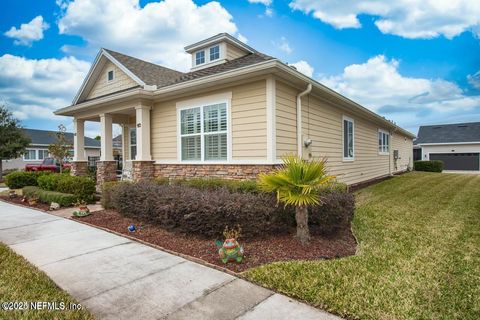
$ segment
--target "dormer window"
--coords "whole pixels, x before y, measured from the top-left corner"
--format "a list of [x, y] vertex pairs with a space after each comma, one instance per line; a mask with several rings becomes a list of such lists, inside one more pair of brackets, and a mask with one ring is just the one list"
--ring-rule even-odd
[[205, 51], [204, 50], [196, 52], [195, 56], [195, 60], [197, 66], [198, 65], [205, 63]]
[[209, 49], [210, 55], [210, 61], [212, 61], [216, 60], [220, 58], [220, 47], [221, 46], [218, 45], [214, 46]]
[[114, 72], [115, 71], [111, 70], [107, 72], [107, 82], [110, 82], [114, 80]]

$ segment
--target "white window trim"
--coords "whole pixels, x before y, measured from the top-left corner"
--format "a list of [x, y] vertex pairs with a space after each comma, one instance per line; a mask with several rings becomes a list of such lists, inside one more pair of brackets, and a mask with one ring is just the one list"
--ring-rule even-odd
[[[232, 162], [232, 143], [231, 112], [231, 105], [232, 91], [220, 94], [212, 95], [199, 98], [180, 101], [176, 103], [177, 115], [176, 119], [177, 123], [177, 159], [178, 163], [187, 164], [223, 164]], [[203, 111], [202, 107], [208, 105], [220, 104], [221, 103], [226, 103], [227, 119], [227, 160], [204, 160], [204, 145], [203, 132], [201, 135], [201, 160], [182, 160], [181, 151], [181, 111], [183, 110], [195, 108], [200, 108], [201, 122], [201, 126], [203, 126]]]
[[29, 151], [34, 151], [34, 158], [30, 159], [26, 159], [25, 156], [25, 154], [22, 155], [23, 160], [26, 161], [34, 161], [38, 160], [37, 157], [37, 149], [27, 148], [24, 150]]
[[[113, 82], [114, 81], [115, 81], [116, 74], [115, 76], [115, 70], [113, 69], [108, 69], [106, 73], [106, 83], [108, 84]], [[113, 73], [113, 77], [112, 80], [109, 80], [108, 76], [109, 72], [112, 72]]]
[[[221, 56], [220, 51], [221, 53], [221, 48], [220, 44], [215, 44], [217, 45], [214, 45], [208, 48], [208, 58], [209, 62], [216, 61], [220, 60]], [[215, 47], [218, 47], [218, 57], [217, 59], [213, 59], [212, 61], [211, 56], [211, 49]]]
[[[341, 136], [342, 142], [342, 158], [344, 162], [350, 162], [355, 160], [355, 124], [354, 119], [344, 115], [342, 117], [342, 124], [341, 122], [342, 128], [342, 138]], [[353, 156], [351, 157], [345, 157], [344, 155], [345, 141], [344, 137], [345, 133], [344, 121], [346, 120], [352, 122], [352, 126], [353, 130], [352, 135], [352, 146]]]
[[[208, 63], [207, 60], [207, 54], [206, 49], [204, 49], [196, 51], [193, 55], [194, 64], [195, 66], [199, 66], [204, 65]], [[202, 52], [203, 50], [204, 56], [204, 62], [202, 63], [197, 63], [197, 57], [196, 59], [197, 53], [198, 53]]]
[[390, 155], [390, 153], [391, 137], [390, 132], [387, 131], [382, 129], [378, 129], [377, 138], [378, 141], [378, 133], [382, 133], [388, 135], [389, 137], [388, 151], [386, 152], [380, 151], [379, 149], [380, 145], [377, 146], [378, 154], [381, 155]]
[[[211, 66], [215, 65], [220, 64], [226, 61], [226, 54], [227, 48], [225, 43], [217, 43], [196, 51], [192, 54], [192, 70], [199, 69], [205, 67], [206, 65]], [[219, 57], [218, 59], [210, 60], [210, 49], [216, 46], [220, 47], [219, 48]], [[196, 61], [196, 53], [203, 51], [204, 53], [205, 59], [204, 63], [197, 64]]]

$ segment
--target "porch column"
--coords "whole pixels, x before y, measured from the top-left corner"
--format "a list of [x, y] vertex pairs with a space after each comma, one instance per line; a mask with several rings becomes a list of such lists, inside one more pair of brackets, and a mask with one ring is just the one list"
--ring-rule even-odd
[[97, 189], [101, 190], [102, 185], [106, 182], [110, 181], [114, 181], [117, 179], [116, 174], [117, 165], [113, 158], [113, 152], [112, 129], [112, 116], [109, 114], [100, 114], [101, 132], [101, 154], [100, 161], [97, 162]]
[[150, 126], [150, 113], [151, 107], [149, 106], [140, 105], [136, 107], [136, 144], [137, 154], [135, 160], [133, 163], [133, 180], [136, 181], [152, 179], [155, 175], [154, 164], [152, 160], [151, 153]]
[[101, 156], [100, 161], [113, 161], [112, 130], [112, 119], [111, 115], [107, 114], [100, 114], [101, 130]]
[[150, 148], [151, 141], [150, 140], [150, 112], [151, 108], [148, 106], [142, 106], [144, 105], [135, 107], [136, 111], [136, 123], [137, 131], [136, 135], [137, 145], [137, 154], [135, 160], [140, 161], [150, 161], [152, 160]]
[[126, 160], [130, 160], [130, 149], [129, 151], [130, 145], [130, 127], [126, 124], [122, 124], [122, 151], [123, 165], [124, 169], [125, 167]]
[[84, 140], [84, 122], [86, 121], [80, 119], [74, 118], [73, 122], [74, 126], [74, 137], [73, 142], [74, 152], [74, 156], [71, 168], [71, 175], [78, 176], [86, 176], [88, 172], [88, 165], [87, 161], [85, 157]]

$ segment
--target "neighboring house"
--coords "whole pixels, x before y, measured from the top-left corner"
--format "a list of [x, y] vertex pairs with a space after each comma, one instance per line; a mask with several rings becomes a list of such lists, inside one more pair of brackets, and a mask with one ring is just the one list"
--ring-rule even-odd
[[474, 123], [443, 124], [439, 125], [420, 126], [417, 138], [414, 143], [415, 160], [443, 160], [445, 170], [457, 170], [480, 171], [480, 122]]
[[[173, 70], [110, 50], [101, 49], [71, 106], [57, 110], [54, 114], [74, 117], [78, 140], [75, 145], [76, 150], [81, 150], [85, 121], [96, 121], [101, 123], [102, 157], [98, 167], [97, 180], [100, 184], [115, 177], [112, 172], [113, 148], [111, 141], [113, 122], [122, 125], [123, 155], [127, 162], [132, 160], [133, 179], [157, 177], [185, 178], [202, 176], [241, 179], [255, 178], [258, 173], [270, 171], [281, 162], [281, 156], [294, 153], [306, 159], [327, 157], [329, 172], [348, 184], [355, 184], [406, 170], [412, 165], [412, 134], [377, 114], [350, 100], [274, 58], [261, 53], [228, 34], [220, 34], [185, 47], [186, 52], [191, 54], [192, 69], [185, 73]], [[72, 174], [84, 174], [85, 161], [80, 151], [73, 165]]]
[[[42, 163], [43, 159], [49, 157], [48, 146], [56, 141], [56, 131], [52, 131], [33, 129], [23, 129], [24, 133], [31, 141], [30, 145], [26, 149], [25, 154], [20, 158], [3, 161], [3, 169], [24, 169], [26, 164], [37, 164]], [[84, 156], [89, 162], [89, 166], [95, 166], [95, 161], [99, 160], [100, 156], [100, 141], [95, 140], [84, 136], [84, 145], [85, 147], [82, 152]], [[66, 139], [71, 143], [73, 143], [73, 133], [65, 133]]]

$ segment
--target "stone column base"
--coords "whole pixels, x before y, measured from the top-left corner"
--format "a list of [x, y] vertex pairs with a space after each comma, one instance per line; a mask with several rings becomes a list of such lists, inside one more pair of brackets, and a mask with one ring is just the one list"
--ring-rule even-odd
[[102, 186], [105, 182], [112, 181], [116, 181], [117, 179], [116, 173], [117, 165], [116, 161], [97, 161], [97, 187], [100, 191]]
[[87, 176], [88, 174], [88, 162], [86, 161], [73, 161], [71, 165], [71, 170], [70, 174], [74, 176]]
[[133, 181], [137, 182], [143, 180], [153, 179], [154, 177], [154, 172], [155, 170], [154, 165], [154, 161], [132, 161], [133, 174], [132, 175]]

